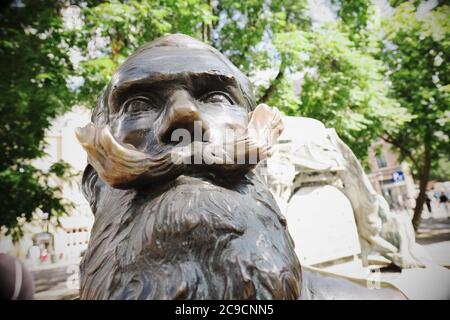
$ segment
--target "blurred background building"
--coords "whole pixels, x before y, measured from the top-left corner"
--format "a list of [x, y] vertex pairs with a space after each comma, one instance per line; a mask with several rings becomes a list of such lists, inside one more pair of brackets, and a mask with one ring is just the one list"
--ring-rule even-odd
[[411, 209], [414, 208], [417, 191], [411, 171], [407, 163], [399, 161], [398, 156], [392, 149], [391, 145], [387, 143], [383, 140], [379, 139], [368, 149], [368, 158], [370, 169], [369, 178], [373, 186], [378, 193], [384, 196], [393, 210]]

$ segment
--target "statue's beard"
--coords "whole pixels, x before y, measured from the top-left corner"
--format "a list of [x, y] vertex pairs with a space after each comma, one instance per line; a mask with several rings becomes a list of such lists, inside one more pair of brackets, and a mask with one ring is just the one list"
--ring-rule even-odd
[[[269, 190], [251, 169], [268, 155], [272, 144], [282, 130], [281, 118], [278, 112], [261, 104], [252, 114], [245, 134], [232, 141], [222, 151], [226, 159], [235, 161], [219, 164], [212, 159], [203, 159], [202, 164], [185, 165], [183, 160], [192, 157], [190, 146], [184, 149], [170, 148], [164, 153], [153, 155], [142, 152], [131, 146], [118, 142], [106, 126], [101, 128], [91, 124], [77, 132], [77, 136], [88, 154], [89, 165], [83, 178], [83, 190], [92, 208], [96, 218], [88, 248], [81, 265], [81, 299], [297, 299], [300, 293], [301, 277], [300, 265], [294, 251], [293, 242], [286, 229], [286, 224]], [[256, 155], [255, 163], [239, 163], [239, 157], [251, 160], [251, 154]], [[228, 173], [224, 179], [217, 171]], [[227, 154], [232, 149], [234, 154]], [[207, 164], [213, 160], [214, 165]]]
[[121, 190], [112, 188], [97, 179], [95, 171], [91, 170], [84, 182], [84, 188], [90, 188], [91, 204], [96, 215], [96, 219], [88, 249], [81, 265], [81, 299], [297, 299], [300, 293], [301, 281], [300, 265], [294, 251], [292, 240], [287, 232], [285, 223], [269, 191], [256, 175], [251, 173], [232, 186], [212, 183], [207, 179], [182, 175], [172, 182], [161, 185], [160, 189]]
[[272, 145], [283, 129], [283, 125], [279, 111], [260, 104], [252, 113], [247, 128], [242, 135], [216, 144], [199, 141], [191, 141], [188, 145], [171, 147], [167, 146], [156, 154], [150, 154], [138, 150], [132, 145], [119, 142], [113, 135], [108, 126], [97, 126], [91, 123], [83, 128], [78, 128], [76, 132], [79, 141], [88, 154], [88, 162], [94, 167], [101, 179], [114, 188], [126, 189], [138, 187], [144, 185], [154, 185], [162, 181], [167, 181], [183, 173], [210, 171], [229, 174], [234, 173], [240, 174], [253, 168], [261, 161], [270, 156]]

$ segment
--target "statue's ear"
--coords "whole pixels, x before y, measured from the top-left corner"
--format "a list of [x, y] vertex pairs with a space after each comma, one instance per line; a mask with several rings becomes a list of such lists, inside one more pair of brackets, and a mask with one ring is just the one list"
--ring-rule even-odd
[[84, 196], [89, 203], [90, 207], [94, 215], [96, 213], [97, 205], [97, 201], [101, 187], [102, 182], [94, 168], [89, 164], [85, 168], [82, 179], [82, 192]]

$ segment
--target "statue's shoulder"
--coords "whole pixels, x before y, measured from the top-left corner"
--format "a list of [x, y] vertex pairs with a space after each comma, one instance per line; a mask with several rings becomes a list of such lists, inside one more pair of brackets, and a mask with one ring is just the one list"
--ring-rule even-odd
[[305, 126], [317, 128], [325, 129], [325, 125], [320, 121], [319, 120], [307, 117], [295, 116], [291, 116], [283, 115], [282, 118], [284, 123], [289, 126], [291, 125], [295, 126], [300, 124]]
[[280, 137], [279, 136], [279, 141], [291, 141], [302, 144], [304, 142], [317, 139], [318, 138], [322, 138], [327, 135], [327, 130], [324, 124], [320, 121], [312, 118], [292, 116], [283, 116], [282, 118], [284, 126], [284, 130]]

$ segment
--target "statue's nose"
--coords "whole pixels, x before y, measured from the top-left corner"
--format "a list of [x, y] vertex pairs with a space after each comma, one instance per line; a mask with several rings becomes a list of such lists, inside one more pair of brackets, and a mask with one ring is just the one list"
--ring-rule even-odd
[[168, 101], [165, 112], [163, 116], [161, 125], [159, 129], [159, 140], [169, 144], [172, 140], [172, 136], [176, 129], [188, 130], [192, 140], [197, 139], [202, 139], [201, 137], [205, 130], [204, 125], [201, 120], [200, 112], [194, 100], [188, 92], [184, 90], [176, 90], [171, 96]]

